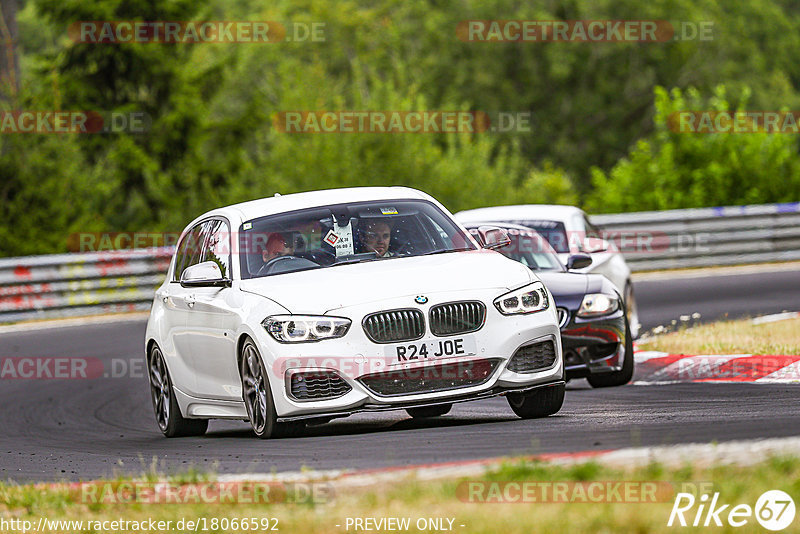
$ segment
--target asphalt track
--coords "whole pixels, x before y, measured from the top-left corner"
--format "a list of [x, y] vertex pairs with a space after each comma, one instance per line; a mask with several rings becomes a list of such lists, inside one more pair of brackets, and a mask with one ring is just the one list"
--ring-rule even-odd
[[[716, 384], [682, 384], [659, 386], [631, 386], [601, 390], [591, 389], [582, 382], [570, 385], [564, 407], [556, 416], [527, 422], [516, 418], [502, 398], [457, 405], [449, 415], [432, 421], [411, 420], [404, 412], [361, 414], [309, 429], [305, 437], [266, 441], [253, 438], [246, 423], [213, 421], [206, 436], [198, 438], [164, 439], [155, 426], [144, 369], [129, 367], [142, 359], [143, 321], [132, 321], [0, 334], [0, 358], [66, 356], [102, 359], [107, 370], [122, 376], [77, 380], [0, 380], [0, 479], [17, 481], [83, 479], [155, 470], [171, 474], [195, 467], [227, 473], [295, 471], [305, 467], [321, 469], [365, 469], [485, 458], [505, 455], [614, 449], [621, 447], [793, 436], [800, 434], [799, 389], [797, 385]], [[719, 317], [798, 310], [800, 301], [800, 270], [770, 273], [644, 281], [635, 284], [645, 328], [667, 323], [683, 314], [700, 313], [703, 321]]]
[[680, 278], [657, 278], [634, 281], [634, 292], [639, 305], [640, 321], [645, 331], [660, 325], [670, 326], [672, 320], [680, 320], [681, 316], [699, 313], [703, 322], [724, 318], [735, 318], [777, 313], [784, 311], [800, 311], [800, 266], [790, 270], [766, 271], [720, 275], [711, 271], [695, 278], [679, 272]]

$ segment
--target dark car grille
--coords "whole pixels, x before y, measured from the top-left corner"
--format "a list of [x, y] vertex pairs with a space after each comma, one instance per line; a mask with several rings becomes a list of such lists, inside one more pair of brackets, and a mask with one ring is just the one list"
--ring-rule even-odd
[[449, 390], [471, 386], [479, 385], [489, 380], [501, 360], [497, 359], [481, 359], [477, 360], [443, 363], [409, 369], [401, 369], [362, 376], [358, 379], [368, 390], [377, 395], [384, 396], [394, 396], [426, 393]]
[[472, 332], [478, 330], [483, 326], [486, 313], [486, 309], [483, 303], [476, 301], [460, 302], [443, 304], [432, 307], [429, 313], [430, 329], [433, 334], [439, 336], [451, 335]]
[[420, 339], [425, 334], [424, 315], [421, 311], [414, 309], [402, 309], [398, 310], [380, 312], [369, 315], [363, 320], [363, 327], [366, 334], [374, 343], [387, 343]]
[[335, 372], [331, 371], [309, 371], [307, 372], [300, 372], [292, 374], [290, 380], [290, 392], [293, 397], [298, 400], [309, 400], [340, 397], [352, 390], [351, 386]]
[[558, 307], [557, 310], [559, 328], [564, 328], [567, 324], [569, 320], [569, 312], [566, 308]]
[[556, 357], [555, 346], [553, 341], [545, 341], [543, 342], [527, 345], [519, 348], [515, 353], [508, 364], [507, 369], [517, 373], [530, 373], [551, 367], [555, 363]]

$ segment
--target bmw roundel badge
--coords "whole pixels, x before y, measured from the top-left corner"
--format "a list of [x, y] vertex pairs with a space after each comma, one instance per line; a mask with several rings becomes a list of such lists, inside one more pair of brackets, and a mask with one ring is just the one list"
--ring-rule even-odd
[[424, 296], [420, 295], [415, 298], [415, 302], [419, 304], [424, 304], [428, 302], [428, 298]]

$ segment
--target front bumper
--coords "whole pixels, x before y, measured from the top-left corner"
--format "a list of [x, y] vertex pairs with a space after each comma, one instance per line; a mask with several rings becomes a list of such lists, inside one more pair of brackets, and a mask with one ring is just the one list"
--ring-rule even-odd
[[[491, 304], [491, 300], [481, 296], [484, 303], [488, 301], [485, 324], [479, 331], [461, 335], [436, 337], [428, 333], [421, 339], [410, 343], [435, 342], [472, 336], [475, 348], [474, 354], [412, 363], [394, 361], [389, 355], [396, 344], [381, 344], [370, 341], [361, 327], [361, 318], [377, 309], [375, 305], [329, 312], [333, 315], [349, 317], [354, 322], [344, 338], [295, 345], [278, 343], [265, 332], [259, 332], [257, 341], [261, 347], [279, 420], [336, 417], [363, 411], [379, 411], [465, 401], [501, 395], [510, 391], [521, 391], [562, 383], [564, 379], [562, 351], [555, 308], [528, 315], [503, 316]], [[358, 380], [371, 373], [400, 370], [411, 373], [445, 363], [458, 363], [468, 366], [477, 365], [490, 360], [496, 363], [487, 377], [479, 383], [462, 387], [406, 394], [380, 395]], [[334, 371], [351, 386], [348, 392], [335, 398], [299, 400], [290, 394], [291, 377], [295, 372]], [[531, 372], [519, 373], [506, 369], [510, 359], [520, 347], [550, 340], [555, 346], [555, 358], [551, 366]], [[423, 310], [438, 303], [464, 299], [464, 295], [445, 294], [432, 295], [427, 306], [418, 306]], [[395, 302], [381, 303], [380, 309], [399, 308]], [[491, 291], [491, 299], [500, 293]]]
[[427, 407], [442, 404], [453, 404], [490, 398], [498, 396], [504, 396], [510, 393], [525, 393], [544, 388], [565, 385], [564, 379], [526, 387], [507, 388], [498, 386], [482, 392], [455, 396], [446, 399], [446, 402], [438, 402], [422, 400], [408, 403], [387, 405], [381, 404], [364, 404], [359, 407], [350, 410], [327, 413], [319, 413], [279, 417], [278, 422], [284, 422], [319, 419], [330, 419], [344, 417], [362, 412], [378, 412], [402, 409]]
[[621, 310], [611, 315], [589, 319], [582, 319], [577, 317], [571, 311], [569, 321], [561, 330], [565, 372], [568, 379], [583, 378], [590, 375], [620, 371], [624, 360], [626, 343], [625, 313]]

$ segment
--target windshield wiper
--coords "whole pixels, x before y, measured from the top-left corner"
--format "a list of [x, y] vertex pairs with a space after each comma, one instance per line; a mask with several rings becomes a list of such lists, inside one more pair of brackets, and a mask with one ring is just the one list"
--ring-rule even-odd
[[336, 261], [329, 266], [347, 265], [360, 263], [373, 261], [377, 260], [381, 258], [376, 255], [372, 257], [366, 257], [344, 259]]
[[454, 252], [469, 251], [475, 249], [469, 248], [458, 248], [454, 249], [441, 249], [422, 254], [422, 256], [425, 256], [439, 254]]

